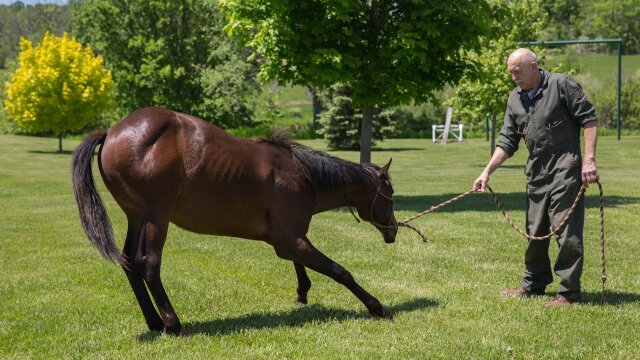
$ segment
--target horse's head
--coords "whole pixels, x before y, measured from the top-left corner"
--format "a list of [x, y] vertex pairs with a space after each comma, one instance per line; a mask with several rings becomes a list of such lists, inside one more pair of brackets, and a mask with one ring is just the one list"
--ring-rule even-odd
[[393, 205], [394, 201], [392, 197], [394, 192], [388, 172], [391, 163], [391, 159], [386, 165], [377, 170], [370, 168], [371, 172], [376, 176], [376, 188], [370, 191], [368, 203], [358, 208], [358, 212], [361, 218], [371, 223], [381, 232], [386, 243], [394, 243], [398, 227], [397, 222], [395, 218]]

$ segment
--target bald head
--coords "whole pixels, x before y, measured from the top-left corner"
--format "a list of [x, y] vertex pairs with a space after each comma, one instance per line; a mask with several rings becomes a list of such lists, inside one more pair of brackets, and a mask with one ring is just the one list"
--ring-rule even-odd
[[508, 62], [516, 62], [521, 64], [526, 63], [526, 64], [537, 63], [537, 58], [535, 54], [531, 50], [524, 48], [519, 48], [512, 53], [509, 57]]
[[519, 48], [510, 55], [507, 61], [507, 67], [512, 77], [512, 80], [523, 90], [531, 90], [536, 88], [539, 84], [541, 75], [538, 69], [536, 55], [528, 49], [524, 48]]

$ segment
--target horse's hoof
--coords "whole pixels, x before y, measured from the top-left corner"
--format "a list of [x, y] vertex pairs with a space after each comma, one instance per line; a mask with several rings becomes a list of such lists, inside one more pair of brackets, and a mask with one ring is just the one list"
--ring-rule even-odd
[[295, 305], [302, 306], [307, 305], [307, 303], [308, 303], [306, 298], [302, 298], [298, 297], [295, 301]]
[[189, 335], [188, 330], [187, 332], [186, 328], [182, 327], [180, 331], [180, 332], [179, 336], [182, 337], [188, 337]]
[[147, 324], [150, 331], [158, 332], [162, 332], [164, 329], [163, 323], [161, 322], [158, 324]]
[[394, 317], [383, 308], [381, 306], [378, 310], [377, 308], [376, 311], [370, 311], [371, 315], [372, 315], [375, 317], [377, 317], [388, 320], [392, 320], [393, 318]]
[[165, 334], [182, 337], [188, 337], [189, 335], [188, 331], [182, 326], [180, 326], [173, 329], [169, 329], [165, 328], [164, 331]]

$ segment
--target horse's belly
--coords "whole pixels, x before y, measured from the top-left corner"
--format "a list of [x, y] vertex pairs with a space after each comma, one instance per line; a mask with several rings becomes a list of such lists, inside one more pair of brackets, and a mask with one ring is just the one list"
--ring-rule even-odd
[[266, 210], [260, 208], [256, 206], [238, 206], [239, 204], [227, 203], [225, 207], [205, 206], [202, 205], [208, 205], [206, 200], [197, 206], [179, 205], [172, 212], [171, 222], [182, 228], [196, 233], [227, 236], [259, 240], [267, 240], [269, 236], [268, 216]]

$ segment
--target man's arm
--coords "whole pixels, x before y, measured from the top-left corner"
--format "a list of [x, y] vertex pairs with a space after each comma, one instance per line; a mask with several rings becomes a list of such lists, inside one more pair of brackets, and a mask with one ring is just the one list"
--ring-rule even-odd
[[596, 157], [595, 157], [597, 141], [597, 121], [590, 121], [584, 125], [584, 154], [582, 168], [582, 181], [586, 183], [593, 183], [600, 178], [596, 164]]
[[474, 181], [472, 189], [478, 192], [483, 192], [489, 180], [489, 176], [505, 161], [509, 158], [508, 153], [501, 147], [497, 146], [491, 159], [487, 165], [478, 178]]

